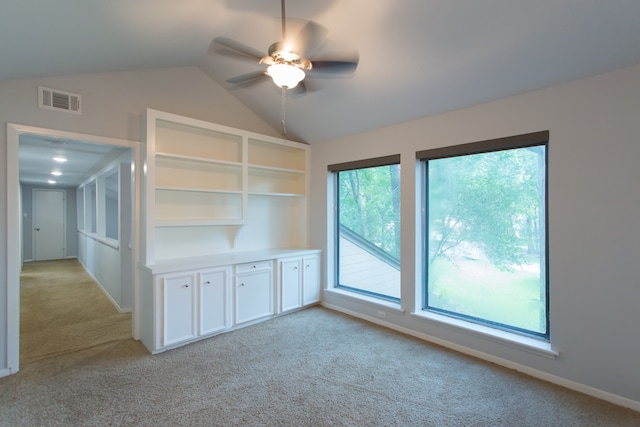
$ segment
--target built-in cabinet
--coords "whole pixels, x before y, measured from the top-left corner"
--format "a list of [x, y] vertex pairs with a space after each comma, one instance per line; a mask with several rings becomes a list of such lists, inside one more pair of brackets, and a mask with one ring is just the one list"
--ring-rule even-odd
[[311, 255], [284, 259], [279, 259], [279, 309], [284, 312], [304, 306], [316, 303], [320, 301], [320, 256], [316, 254], [309, 254]]
[[234, 324], [237, 325], [274, 314], [274, 286], [273, 261], [264, 261], [237, 265], [235, 266], [234, 307]]
[[166, 346], [192, 339], [196, 337], [196, 321], [195, 317], [197, 313], [196, 306], [195, 274], [190, 273], [185, 273], [177, 275], [169, 275], [159, 278], [161, 284], [163, 323], [163, 336], [162, 345]]
[[312, 255], [302, 257], [303, 285], [303, 306], [305, 306], [320, 302], [321, 298], [321, 269], [320, 271], [321, 259], [319, 253]]
[[156, 308], [162, 317], [161, 346], [165, 347], [211, 334], [227, 329], [229, 325], [228, 317], [229, 273], [229, 268], [224, 267], [199, 272], [193, 271], [158, 275], [156, 281], [158, 299]]
[[142, 341], [153, 354], [210, 336], [261, 321], [283, 313], [319, 302], [320, 290], [320, 251], [309, 249], [275, 249], [264, 251], [242, 252], [159, 262], [141, 269], [143, 285], [141, 295]]
[[154, 353], [270, 318], [278, 314], [318, 302], [320, 298], [320, 252], [308, 248], [309, 149], [307, 145], [149, 109], [147, 113], [143, 219], [140, 306], [141, 338], [146, 347]]
[[198, 273], [198, 307], [199, 311], [198, 336], [209, 335], [227, 329], [230, 325], [230, 309], [229, 305], [230, 291], [230, 267], [222, 267], [215, 269], [210, 269]]

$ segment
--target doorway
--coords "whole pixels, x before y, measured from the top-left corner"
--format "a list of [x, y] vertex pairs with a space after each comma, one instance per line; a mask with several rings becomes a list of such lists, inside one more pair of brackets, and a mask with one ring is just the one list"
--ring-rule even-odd
[[[68, 140], [84, 142], [88, 144], [120, 147], [130, 152], [130, 188], [126, 193], [130, 198], [128, 204], [131, 214], [131, 233], [129, 239], [117, 243], [117, 248], [123, 248], [123, 253], [127, 253], [127, 260], [132, 277], [129, 281], [132, 296], [131, 313], [131, 334], [134, 339], [139, 339], [139, 325], [137, 314], [139, 310], [139, 283], [135, 260], [139, 258], [139, 223], [141, 168], [140, 146], [138, 142], [63, 131], [12, 124], [7, 124], [7, 221], [8, 225], [7, 244], [7, 362], [9, 375], [19, 371], [20, 341], [20, 273], [23, 261], [23, 247], [26, 243], [32, 246], [35, 258], [59, 259], [69, 255], [62, 251], [63, 256], [56, 256], [41, 249], [39, 254], [35, 245], [38, 238], [29, 238], [28, 242], [23, 239], [23, 201], [21, 191], [19, 158], [21, 137], [27, 135], [36, 135], [42, 137], [49, 137], [55, 140]], [[33, 194], [33, 204], [48, 202], [59, 203], [58, 196], [46, 191], [39, 195]], [[69, 223], [65, 234], [63, 231], [63, 249], [69, 241], [69, 232], [73, 241], [80, 238], [76, 228]], [[71, 213], [68, 207], [65, 214], [63, 210], [63, 219]], [[29, 230], [35, 233], [45, 230], [39, 230]], [[114, 246], [113, 242], [107, 242]]]

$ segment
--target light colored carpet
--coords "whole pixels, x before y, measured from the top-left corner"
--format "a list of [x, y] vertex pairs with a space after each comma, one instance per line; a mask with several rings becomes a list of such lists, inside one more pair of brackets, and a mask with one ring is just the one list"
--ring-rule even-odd
[[66, 260], [34, 262], [25, 264], [21, 273], [20, 299], [21, 303], [20, 334], [20, 362], [22, 367], [35, 361], [55, 356], [93, 348], [97, 351], [102, 347], [131, 334], [131, 313], [122, 314], [117, 311], [98, 286], [75, 258]]
[[5, 426], [434, 426], [640, 426], [640, 414], [611, 404], [522, 375], [320, 307], [314, 307], [154, 356], [126, 334], [83, 349], [50, 352], [25, 364], [18, 374], [0, 379], [0, 425]]

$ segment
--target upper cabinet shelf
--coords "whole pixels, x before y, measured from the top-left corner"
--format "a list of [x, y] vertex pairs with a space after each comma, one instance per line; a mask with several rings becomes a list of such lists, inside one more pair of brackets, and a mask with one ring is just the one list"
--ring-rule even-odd
[[222, 161], [237, 163], [243, 163], [243, 135], [218, 131], [209, 126], [208, 128], [195, 126], [167, 120], [158, 119], [156, 123], [155, 142], [155, 154], [164, 155], [173, 155], [192, 159]]
[[147, 112], [146, 190], [145, 198], [146, 264], [172, 257], [195, 256], [237, 248], [235, 244], [240, 228], [244, 228], [240, 241], [251, 249], [277, 247], [304, 247], [307, 240], [308, 227], [309, 149], [307, 145], [150, 109]]
[[249, 165], [253, 167], [260, 167], [287, 170], [288, 171], [297, 171], [303, 173], [306, 171], [306, 150], [288, 145], [281, 144], [277, 144], [249, 137], [248, 146], [249, 151], [248, 160]]
[[232, 162], [223, 160], [206, 158], [201, 158], [189, 156], [173, 154], [170, 153], [156, 152], [156, 159], [164, 158], [168, 160], [182, 160], [186, 162], [201, 163], [217, 164], [233, 166], [242, 166], [242, 162]]

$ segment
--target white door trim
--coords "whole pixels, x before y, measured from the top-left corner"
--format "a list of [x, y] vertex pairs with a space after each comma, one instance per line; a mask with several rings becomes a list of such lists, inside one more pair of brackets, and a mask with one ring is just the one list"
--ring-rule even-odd
[[[132, 244], [133, 248], [134, 264], [140, 259], [140, 207], [141, 187], [143, 170], [140, 149], [141, 142], [37, 127], [17, 124], [7, 123], [7, 230], [7, 239], [6, 243], [7, 263], [6, 276], [7, 290], [6, 310], [7, 318], [7, 332], [6, 355], [8, 373], [13, 374], [19, 371], [19, 348], [20, 294], [19, 290], [21, 265], [20, 208], [19, 161], [19, 135], [24, 134], [32, 134], [78, 140], [93, 143], [111, 145], [130, 148], [133, 152], [135, 172], [133, 189], [134, 195], [134, 235]], [[140, 339], [140, 331], [139, 312], [140, 306], [139, 273], [138, 269], [134, 267], [134, 280], [132, 318], [132, 335], [134, 339]]]

